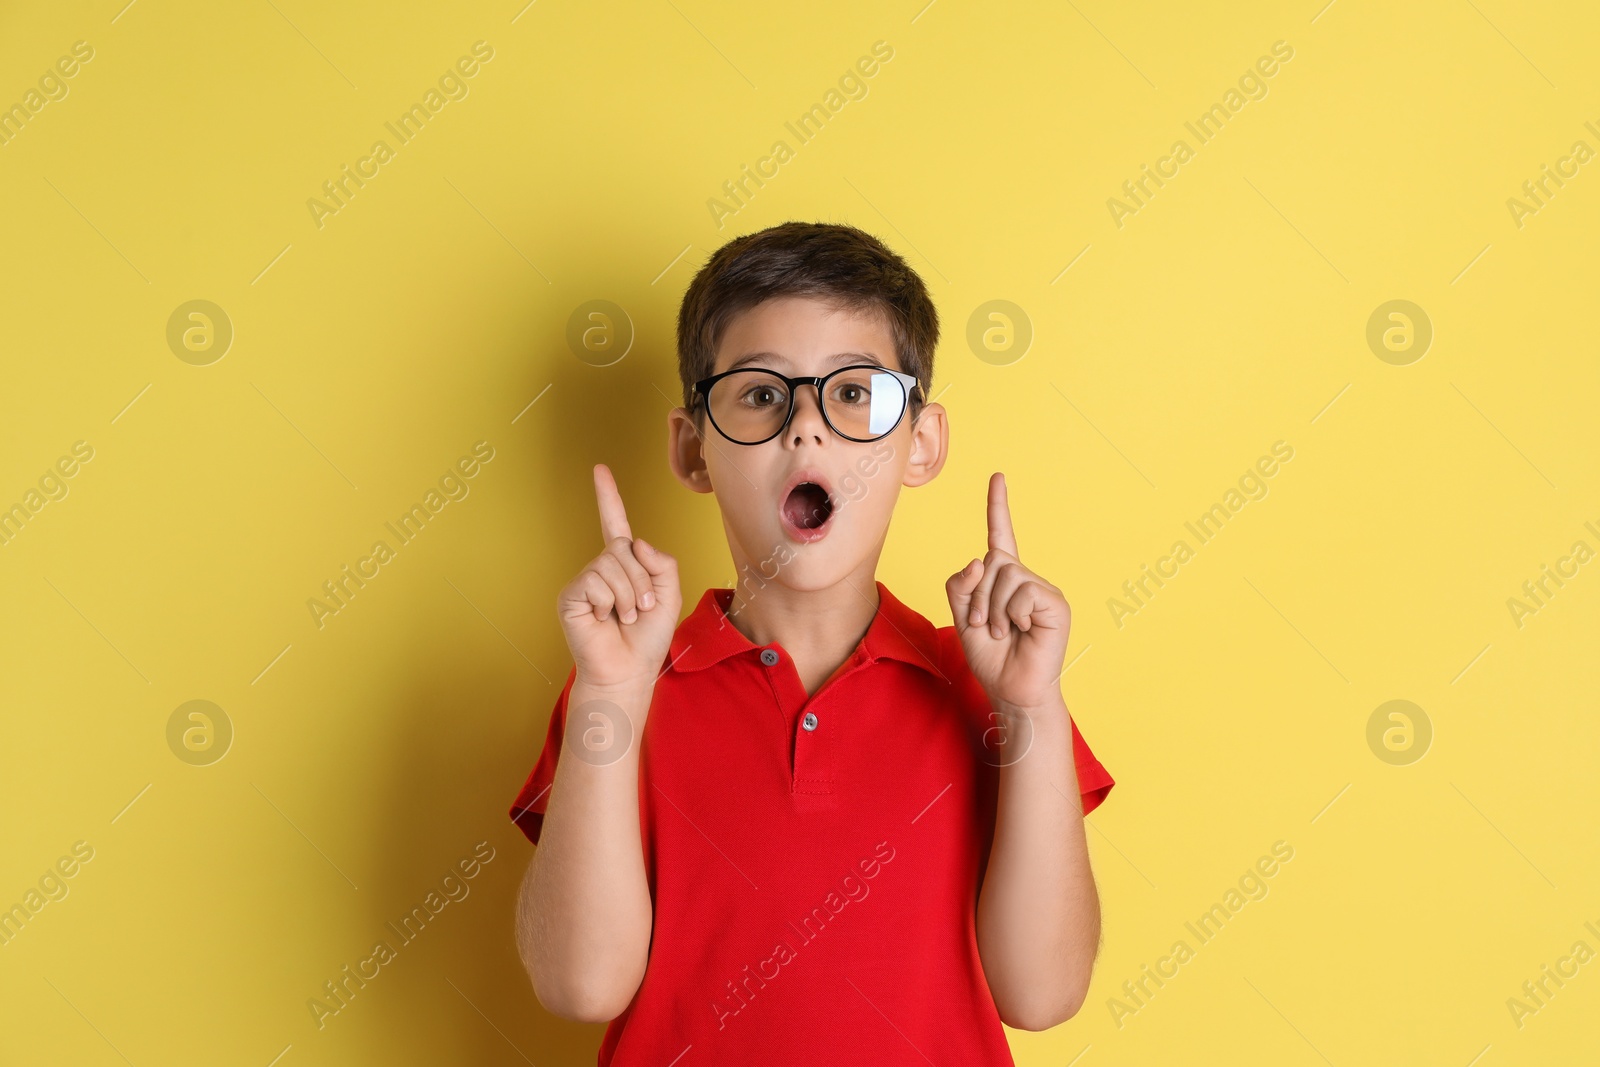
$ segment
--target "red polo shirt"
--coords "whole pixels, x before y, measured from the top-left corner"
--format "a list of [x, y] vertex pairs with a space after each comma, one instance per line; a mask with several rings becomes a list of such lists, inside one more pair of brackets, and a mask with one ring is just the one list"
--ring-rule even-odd
[[[987, 698], [969, 669], [954, 626], [937, 628], [878, 583], [879, 610], [847, 662], [809, 700], [789, 654], [779, 645], [755, 646], [727, 618], [733, 589], [710, 588], [676, 630], [642, 736], [639, 788], [642, 844], [655, 917], [646, 974], [630, 1006], [607, 1027], [598, 1056], [600, 1066], [697, 1067], [710, 1064], [1009, 1064], [1013, 1062], [980, 962], [975, 931], [977, 896], [992, 840], [1001, 756]], [[543, 752], [509, 814], [536, 844], [558, 759], [574, 667], [555, 706]], [[1093, 811], [1115, 784], [1072, 725], [1072, 744], [1084, 812]]]

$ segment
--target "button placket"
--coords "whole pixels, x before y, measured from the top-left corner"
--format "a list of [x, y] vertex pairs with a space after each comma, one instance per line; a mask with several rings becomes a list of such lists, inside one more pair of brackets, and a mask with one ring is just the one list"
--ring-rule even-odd
[[832, 807], [834, 803], [834, 760], [832, 732], [837, 729], [837, 723], [826, 727], [817, 711], [807, 710], [801, 716], [792, 736], [793, 754], [793, 788], [797, 796], [810, 798], [802, 803], [802, 810], [813, 810]]
[[[817, 712], [806, 709], [797, 721], [788, 718], [792, 732], [790, 742], [792, 787], [804, 808], [814, 808], [819, 804], [831, 808], [834, 790], [832, 741]], [[790, 715], [797, 705], [802, 708], [810, 701], [793, 669], [783, 669], [788, 662], [777, 648], [768, 647], [760, 649], [759, 658], [764, 667], [774, 672], [769, 677], [782, 710]]]

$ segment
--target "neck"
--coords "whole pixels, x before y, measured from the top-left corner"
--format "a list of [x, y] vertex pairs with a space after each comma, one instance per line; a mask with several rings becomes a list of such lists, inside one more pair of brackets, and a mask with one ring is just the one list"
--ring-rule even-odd
[[880, 598], [873, 574], [873, 560], [868, 560], [852, 574], [825, 588], [813, 590], [793, 589], [774, 580], [760, 586], [752, 582], [736, 584], [727, 614], [734, 627], [755, 645], [779, 644], [795, 661], [808, 692], [844, 663], [865, 635], [879, 607]]

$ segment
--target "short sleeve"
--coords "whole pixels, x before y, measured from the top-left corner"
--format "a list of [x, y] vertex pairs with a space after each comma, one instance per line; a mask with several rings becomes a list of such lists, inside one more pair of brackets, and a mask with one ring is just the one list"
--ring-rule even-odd
[[1072, 721], [1072, 743], [1075, 767], [1079, 785], [1083, 814], [1086, 816], [1102, 803], [1115, 783], [1113, 779], [1093, 753], [1079, 732], [1076, 722]]
[[575, 680], [576, 668], [574, 664], [557, 699], [551, 716], [544, 746], [536, 763], [509, 810], [509, 816], [531, 842], [537, 845], [563, 741], [566, 712], [570, 692]]
[[[939, 650], [945, 678], [957, 689], [958, 697], [973, 719], [977, 734], [981, 736], [990, 724], [992, 711], [990, 702], [983, 688], [971, 671], [954, 625], [938, 628]], [[1104, 801], [1115, 783], [1084, 740], [1075, 721], [1069, 713], [1072, 748], [1083, 814], [1088, 815]]]

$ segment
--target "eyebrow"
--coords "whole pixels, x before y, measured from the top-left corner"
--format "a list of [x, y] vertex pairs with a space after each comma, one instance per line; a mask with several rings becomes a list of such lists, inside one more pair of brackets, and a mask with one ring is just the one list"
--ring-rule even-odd
[[[840, 352], [827, 357], [823, 362], [833, 365], [842, 365], [865, 362], [888, 368], [881, 358], [871, 353], [863, 352]], [[747, 354], [738, 358], [725, 369], [730, 370], [759, 361], [777, 362], [786, 364], [790, 362], [786, 357], [776, 353], [763, 351]]]

